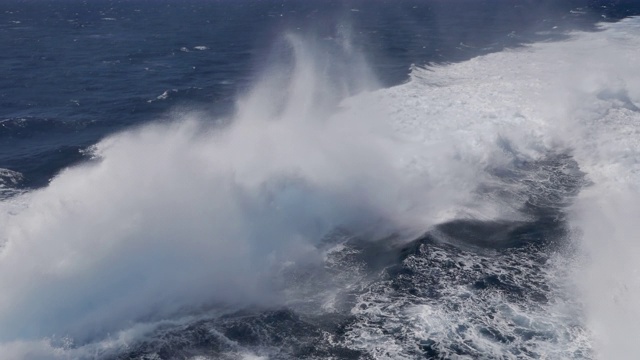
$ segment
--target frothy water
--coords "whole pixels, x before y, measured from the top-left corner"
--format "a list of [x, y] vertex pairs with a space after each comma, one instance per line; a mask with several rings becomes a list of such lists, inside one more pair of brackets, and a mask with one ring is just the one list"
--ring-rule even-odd
[[[636, 61], [640, 56], [640, 20], [632, 18], [591, 33], [575, 33], [566, 41], [538, 44], [479, 57], [457, 64], [415, 68], [409, 83], [378, 91], [362, 57], [345, 42], [338, 50], [298, 36], [286, 36], [263, 75], [248, 94], [240, 98], [233, 118], [215, 125], [203, 112], [175, 112], [173, 121], [116, 134], [95, 145], [93, 161], [62, 171], [45, 188], [9, 197], [0, 203], [2, 251], [0, 259], [0, 352], [16, 359], [92, 358], [112, 355], [162, 326], [180, 326], [201, 317], [250, 306], [268, 307], [298, 303], [302, 289], [283, 288], [283, 273], [326, 262], [343, 250], [325, 250], [323, 243], [337, 229], [376, 245], [390, 237], [401, 243], [429, 232], [395, 270], [416, 272], [416, 285], [408, 286], [401, 276], [362, 284], [350, 314], [357, 319], [343, 330], [339, 346], [380, 358], [410, 358], [416, 354], [462, 356], [634, 358], [639, 316], [638, 247], [635, 240], [638, 205], [640, 90]], [[532, 204], [562, 217], [569, 205], [568, 229], [557, 236], [579, 245], [568, 256], [561, 246], [551, 254], [537, 248], [496, 244], [501, 238], [460, 245], [459, 224], [488, 233], [514, 234], [500, 224], [517, 227], [547, 215], [523, 210]], [[577, 195], [573, 191], [542, 207], [535, 199], [550, 199], [580, 172], [590, 181], [573, 205], [560, 200]], [[321, 312], [338, 312], [330, 290], [322, 289]], [[508, 291], [532, 283], [531, 295], [510, 298]], [[549, 166], [548, 154], [569, 154], [573, 160]], [[343, 286], [368, 278], [355, 267]], [[504, 278], [498, 258], [519, 274]], [[280, 314], [278, 322], [297, 323], [295, 317]], [[238, 357], [263, 356], [240, 348]], [[477, 276], [484, 276], [476, 288], [465, 285]], [[533, 257], [539, 250], [546, 260], [537, 263]], [[441, 275], [427, 272], [442, 267]], [[426, 294], [437, 288], [438, 297]], [[471, 251], [479, 246], [490, 252]]]
[[[638, 256], [636, 235], [638, 228], [634, 220], [638, 215], [639, 152], [637, 135], [639, 129], [640, 79], [637, 74], [638, 44], [640, 32], [639, 20], [631, 17], [616, 24], [602, 25], [599, 33], [574, 33], [568, 41], [532, 45], [527, 48], [488, 55], [455, 65], [417, 69], [410, 84], [389, 91], [406, 102], [398, 104], [397, 111], [403, 114], [399, 123], [411, 133], [429, 139], [434, 122], [437, 128], [452, 126], [454, 134], [462, 133], [461, 147], [475, 146], [484, 133], [502, 134], [518, 152], [527, 154], [547, 148], [569, 150], [592, 184], [584, 189], [571, 211], [572, 236], [582, 243], [585, 258], [576, 261], [574, 278], [582, 290], [575, 295], [584, 303], [586, 327], [590, 331], [597, 358], [636, 358], [634, 340], [639, 333], [637, 308], [638, 293], [637, 270]], [[424, 111], [418, 117], [407, 104], [420, 97], [418, 104]], [[472, 154], [487, 154], [486, 149], [472, 150]]]
[[[350, 77], [346, 70], [355, 69], [362, 76], [364, 63], [355, 58], [343, 68], [331, 68], [330, 58], [293, 35], [288, 37], [280, 59], [238, 104], [238, 111], [228, 126], [215, 127], [202, 120], [207, 115], [194, 113], [177, 114], [170, 124], [153, 125], [109, 137], [93, 147], [94, 161], [67, 169], [55, 177], [48, 186], [2, 203], [24, 205], [20, 212], [3, 212], [1, 236], [5, 241], [2, 252], [0, 288], [5, 289], [0, 305], [1, 339], [6, 344], [55, 336], [72, 339], [78, 347], [140, 323], [147, 323], [217, 307], [278, 303], [278, 293], [274, 292], [272, 276], [282, 264], [320, 261], [320, 256], [314, 245], [336, 228], [346, 228], [354, 233], [381, 236], [401, 232], [411, 234], [428, 224], [434, 207], [426, 201], [432, 186], [428, 179], [404, 171], [404, 153], [410, 151], [390, 130], [382, 109], [366, 94], [351, 100], [359, 106], [339, 103], [353, 91], [362, 91], [368, 83], [367, 79]], [[279, 68], [291, 58], [293, 68]]]

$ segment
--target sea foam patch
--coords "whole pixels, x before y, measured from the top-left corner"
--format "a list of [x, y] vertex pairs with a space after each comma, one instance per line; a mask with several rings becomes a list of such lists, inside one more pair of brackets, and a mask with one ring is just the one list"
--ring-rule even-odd
[[[593, 345], [598, 358], [634, 358], [637, 351], [632, 340], [640, 333], [637, 308], [633, 306], [639, 299], [640, 285], [637, 281], [638, 247], [636, 218], [640, 214], [636, 205], [640, 199], [640, 142], [637, 137], [640, 130], [640, 78], [637, 71], [637, 60], [640, 56], [640, 22], [638, 18], [629, 18], [618, 23], [601, 25], [599, 31], [591, 33], [573, 33], [567, 41], [540, 43], [479, 57], [457, 64], [416, 68], [410, 83], [382, 91], [389, 104], [398, 131], [428, 144], [451, 143], [464, 156], [476, 157], [472, 162], [482, 163], [484, 156], [500, 150], [535, 157], [547, 150], [569, 151], [592, 184], [586, 187], [571, 212], [574, 236], [581, 241], [588, 258], [578, 262], [574, 280], [581, 284], [582, 291], [573, 295], [585, 302], [585, 325], [593, 337]], [[489, 140], [498, 136], [508, 140], [508, 146], [499, 148]]]

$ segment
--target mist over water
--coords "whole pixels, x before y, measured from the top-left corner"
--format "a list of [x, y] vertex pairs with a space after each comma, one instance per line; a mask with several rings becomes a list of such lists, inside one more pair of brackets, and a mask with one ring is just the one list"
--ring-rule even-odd
[[[360, 56], [338, 48], [347, 59], [338, 63], [324, 48], [297, 36], [287, 35], [279, 58], [247, 95], [238, 100], [237, 111], [227, 126], [213, 127], [204, 113], [176, 113], [171, 123], [146, 126], [111, 136], [92, 147], [94, 160], [59, 173], [47, 187], [2, 202], [2, 208], [14, 207], [19, 210], [2, 211], [2, 261], [0, 265], [0, 317], [2, 342], [31, 341], [53, 336], [69, 337], [77, 346], [92, 342], [141, 322], [152, 322], [217, 306], [271, 305], [280, 303], [275, 275], [282, 264], [318, 262], [321, 256], [314, 246], [334, 229], [343, 228], [355, 234], [366, 234], [374, 239], [401, 233], [412, 236], [424, 230], [433, 218], [434, 203], [453, 201], [443, 194], [435, 198], [428, 175], [405, 171], [406, 156], [419, 145], [402, 143], [390, 128], [385, 110], [364, 90], [375, 84]], [[358, 97], [342, 103], [347, 96], [364, 91]]]

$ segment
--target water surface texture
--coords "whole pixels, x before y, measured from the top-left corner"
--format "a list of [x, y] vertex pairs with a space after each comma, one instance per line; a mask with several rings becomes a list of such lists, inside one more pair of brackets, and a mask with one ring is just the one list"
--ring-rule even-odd
[[194, 359], [635, 359], [640, 356], [635, 341], [640, 335], [640, 244], [637, 239], [640, 228], [640, 6], [636, 1], [407, 0], [403, 1], [131, 0], [4, 0], [0, 6], [0, 306], [0, 357], [8, 359]]

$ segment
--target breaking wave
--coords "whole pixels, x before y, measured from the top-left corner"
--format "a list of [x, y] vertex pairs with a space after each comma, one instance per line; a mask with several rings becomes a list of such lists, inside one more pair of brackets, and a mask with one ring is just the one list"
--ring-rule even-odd
[[[305, 299], [315, 292], [318, 297], [307, 312], [342, 313], [338, 294], [347, 287], [350, 325], [341, 329], [340, 352], [366, 352], [377, 358], [410, 358], [418, 354], [473, 357], [479, 355], [632, 358], [640, 316], [635, 306], [640, 298], [637, 266], [640, 250], [636, 241], [639, 192], [640, 81], [635, 60], [640, 58], [640, 20], [628, 19], [591, 33], [573, 33], [567, 41], [538, 44], [475, 58], [458, 64], [416, 67], [408, 84], [377, 90], [364, 61], [352, 47], [287, 36], [253, 89], [239, 100], [233, 118], [215, 124], [202, 112], [174, 112], [172, 123], [154, 124], [111, 136], [92, 147], [94, 160], [60, 172], [47, 187], [9, 197], [0, 203], [0, 290], [0, 351], [12, 358], [81, 358], [112, 356], [152, 331], [178, 327], [185, 334], [197, 318], [212, 317], [223, 324], [208, 336], [227, 339], [218, 348], [234, 350], [239, 357], [261, 351], [256, 347], [245, 350], [223, 330], [238, 325], [221, 315], [249, 306], [305, 308]], [[364, 254], [368, 261], [355, 261], [330, 281], [292, 281], [302, 269], [327, 266], [334, 270], [351, 254]], [[278, 312], [244, 319], [257, 325], [269, 321], [301, 325], [296, 314]], [[387, 241], [406, 247], [395, 260], [384, 260], [385, 250], [365, 252]], [[567, 242], [561, 247], [539, 248], [540, 243], [551, 238]], [[391, 277], [371, 280], [370, 274], [381, 271]], [[364, 241], [355, 246], [340, 235]]]

